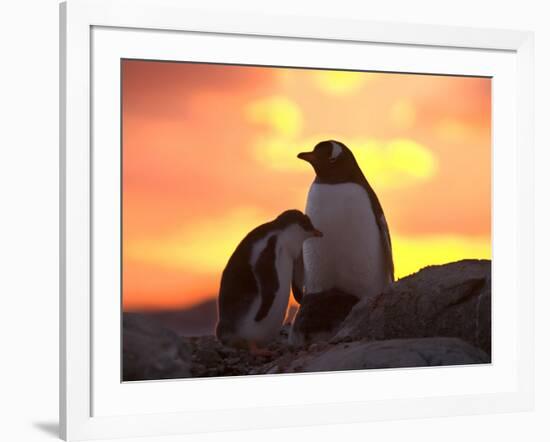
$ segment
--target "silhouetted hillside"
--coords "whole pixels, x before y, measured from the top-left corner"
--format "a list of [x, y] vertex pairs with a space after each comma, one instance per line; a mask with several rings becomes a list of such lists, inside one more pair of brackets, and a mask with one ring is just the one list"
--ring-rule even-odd
[[214, 334], [215, 327], [217, 320], [217, 303], [215, 298], [213, 298], [186, 309], [148, 312], [125, 312], [124, 317], [136, 316], [138, 315], [148, 319], [153, 322], [157, 323], [181, 336], [195, 336], [210, 335]]

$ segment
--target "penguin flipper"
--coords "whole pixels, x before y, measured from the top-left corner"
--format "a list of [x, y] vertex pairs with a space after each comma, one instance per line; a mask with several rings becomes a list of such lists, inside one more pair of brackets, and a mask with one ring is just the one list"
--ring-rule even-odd
[[276, 255], [276, 248], [277, 238], [275, 234], [268, 241], [266, 247], [261, 253], [254, 267], [254, 273], [256, 274], [259, 285], [259, 290], [261, 298], [261, 305], [255, 317], [255, 321], [258, 322], [266, 317], [273, 303], [277, 291], [279, 287], [277, 272], [275, 263]]
[[298, 304], [302, 304], [301, 303], [303, 296], [304, 280], [304, 276], [305, 272], [303, 258], [303, 251], [299, 255], [294, 262], [292, 280], [292, 291], [294, 298]]
[[392, 248], [391, 239], [388, 226], [385, 217], [383, 213], [380, 213], [378, 219], [378, 223], [382, 238], [386, 263], [386, 267], [388, 270], [389, 282], [392, 283], [394, 282], [394, 266], [392, 252]]
[[361, 178], [362, 184], [369, 197], [376, 220], [382, 239], [382, 244], [384, 252], [386, 268], [388, 269], [388, 278], [390, 283], [393, 283], [395, 279], [394, 272], [394, 266], [392, 250], [391, 238], [388, 225], [382, 208], [379, 200], [376, 194], [362, 173]]

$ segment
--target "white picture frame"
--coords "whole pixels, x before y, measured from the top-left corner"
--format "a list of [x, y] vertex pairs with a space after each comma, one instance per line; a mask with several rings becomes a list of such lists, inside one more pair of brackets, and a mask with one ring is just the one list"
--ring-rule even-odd
[[[176, 0], [69, 0], [60, 5], [61, 64], [60, 191], [61, 210], [60, 343], [60, 429], [65, 440], [163, 435], [196, 432], [356, 422], [374, 420], [527, 410], [533, 407], [533, 200], [533, 34], [528, 32], [458, 28], [440, 26], [366, 22], [361, 20], [249, 14], [226, 11], [215, 12], [188, 8]], [[114, 149], [93, 150], [99, 138], [107, 147], [116, 134], [108, 129], [117, 108], [93, 92], [93, 83], [114, 96], [119, 90], [107, 68], [131, 45], [127, 40], [141, 39], [140, 50], [150, 58], [177, 57], [180, 37], [191, 36], [200, 44], [201, 35], [216, 40], [214, 46], [229, 47], [227, 39], [252, 42], [260, 49], [269, 41], [297, 47], [306, 44], [367, 46], [381, 52], [402, 48], [424, 53], [424, 72], [490, 74], [494, 68], [503, 82], [495, 106], [505, 107], [494, 135], [493, 155], [498, 150], [493, 163], [494, 216], [503, 221], [494, 226], [494, 257], [500, 259], [500, 270], [494, 274], [493, 289], [498, 288], [502, 301], [495, 301], [493, 336], [508, 336], [513, 348], [496, 354], [490, 367], [434, 368], [419, 370], [387, 370], [375, 376], [363, 371], [337, 373], [137, 383], [130, 389], [115, 383], [121, 363], [115, 359], [111, 370], [108, 360], [120, 345], [119, 337], [109, 345], [109, 333], [120, 327], [119, 303], [104, 303], [97, 291], [109, 277], [94, 266], [94, 254], [103, 253], [95, 241], [113, 241], [106, 231], [93, 227], [97, 213], [109, 215], [108, 198], [102, 198], [114, 181], [108, 179], [102, 184], [92, 178], [99, 172], [108, 177], [117, 166], [110, 156]], [[405, 395], [374, 393], [374, 385], [406, 385], [410, 378], [417, 387]], [[432, 380], [448, 384], [462, 379], [471, 386], [468, 392], [457, 382], [455, 391], [435, 395], [426, 385]], [[381, 70], [407, 71], [407, 60], [385, 60], [380, 56]], [[264, 63], [278, 64], [283, 57], [275, 49], [262, 55]], [[459, 55], [465, 51], [485, 53], [466, 68], [468, 58]], [[94, 325], [100, 316], [107, 332], [101, 334]], [[506, 221], [499, 214], [504, 207], [513, 213]], [[352, 387], [359, 382], [369, 388], [369, 394]], [[305, 390], [288, 401], [288, 391]], [[218, 393], [226, 399], [215, 402], [209, 399]], [[95, 115], [95, 107], [113, 111]], [[439, 65], [428, 61], [439, 53]], [[319, 394], [319, 385], [326, 386], [326, 393]], [[247, 55], [236, 51], [237, 60]], [[448, 66], [441, 69], [441, 56]], [[485, 65], [481, 59], [496, 60]], [[253, 48], [243, 46], [248, 54]], [[233, 399], [236, 391], [244, 393]]]

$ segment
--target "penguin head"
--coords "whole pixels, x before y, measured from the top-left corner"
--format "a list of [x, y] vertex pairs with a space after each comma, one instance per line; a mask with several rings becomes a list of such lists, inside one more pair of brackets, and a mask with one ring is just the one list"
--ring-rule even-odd
[[300, 153], [297, 157], [310, 163], [314, 169], [318, 178], [323, 182], [333, 183], [352, 181], [363, 175], [350, 149], [342, 143], [334, 140], [321, 141], [316, 145], [313, 151]]
[[284, 231], [288, 231], [293, 238], [300, 243], [309, 238], [314, 237], [323, 237], [322, 233], [314, 227], [309, 217], [305, 214], [298, 210], [287, 210], [279, 215], [275, 220], [277, 227]]

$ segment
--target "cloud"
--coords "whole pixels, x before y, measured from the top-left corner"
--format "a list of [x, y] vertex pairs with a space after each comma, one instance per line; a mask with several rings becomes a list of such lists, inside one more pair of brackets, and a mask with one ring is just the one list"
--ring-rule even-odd
[[273, 170], [281, 171], [302, 173], [310, 170], [309, 166], [296, 158], [297, 154], [303, 151], [309, 150], [315, 145], [308, 141], [297, 141], [293, 139], [282, 136], [260, 136], [253, 144], [253, 155], [257, 161], [263, 165]]
[[325, 70], [327, 71], [316, 71], [314, 74], [315, 83], [322, 92], [332, 95], [349, 95], [360, 90], [368, 79], [370, 78], [371, 74], [363, 72], [335, 71]]
[[391, 107], [389, 116], [391, 120], [398, 128], [403, 129], [407, 129], [413, 126], [415, 122], [416, 118], [416, 110], [411, 101], [403, 99], [398, 99]]
[[134, 239], [125, 243], [125, 258], [137, 262], [148, 263], [166, 268], [202, 274], [211, 274], [220, 275], [230, 256], [244, 236], [255, 227], [270, 220], [256, 208], [241, 207], [215, 218], [196, 219], [186, 225], [184, 229], [178, 232], [163, 236], [158, 235], [150, 238]]
[[480, 130], [474, 124], [468, 124], [465, 122], [455, 118], [443, 118], [435, 124], [435, 133], [443, 140], [454, 142], [466, 139]]
[[[182, 231], [162, 237], [128, 241], [125, 245], [125, 259], [135, 263], [139, 263], [164, 269], [189, 273], [201, 278], [209, 275], [219, 277], [232, 253], [247, 233], [257, 226], [268, 221], [269, 217], [252, 208], [239, 208], [215, 219], [207, 218], [196, 220]], [[456, 235], [433, 235], [405, 236], [394, 233], [392, 240], [396, 277], [400, 278], [413, 273], [428, 265], [442, 264], [468, 258], [475, 259], [491, 259], [491, 237]]]
[[296, 136], [300, 131], [302, 127], [302, 114], [300, 109], [297, 104], [285, 97], [279, 96], [273, 96], [252, 102], [246, 106], [245, 112], [249, 122], [266, 126], [267, 127], [284, 136]]
[[[254, 159], [272, 170], [306, 173], [310, 170], [304, 163], [295, 158], [299, 152], [312, 149], [319, 141], [326, 139], [339, 139], [337, 134], [324, 134], [318, 133], [314, 136], [304, 138], [301, 134], [303, 123], [302, 111], [294, 101], [282, 96], [273, 96], [250, 102], [245, 109], [247, 119], [252, 123], [264, 126], [267, 130], [252, 142]], [[396, 138], [386, 140], [371, 138], [348, 138], [344, 142], [353, 152], [362, 170], [375, 185], [386, 187], [401, 187], [414, 181], [430, 179], [436, 172], [437, 162], [432, 152], [426, 147], [412, 139]], [[322, 77], [326, 85], [331, 84], [334, 89], [343, 91], [347, 88], [357, 87], [363, 80], [365, 73], [334, 71], [321, 71], [314, 74]], [[403, 125], [413, 124], [415, 116], [414, 108], [408, 101], [400, 101], [392, 108], [391, 115]]]
[[[434, 176], [437, 170], [437, 160], [431, 151], [426, 147], [411, 139], [399, 138], [387, 140], [367, 139], [354, 139], [344, 142], [352, 151], [359, 165], [369, 180], [378, 187], [392, 188], [405, 186], [415, 182], [428, 180]], [[299, 173], [310, 173], [309, 166], [295, 157], [299, 152], [311, 150], [321, 140], [334, 138], [325, 134], [301, 140], [297, 140], [279, 135], [259, 137], [253, 145], [253, 154], [257, 161], [270, 168], [275, 170]]]
[[226, 98], [238, 96], [245, 98], [258, 89], [274, 87], [277, 80], [273, 70], [260, 67], [219, 65], [213, 64], [135, 60], [124, 60], [121, 65], [122, 73], [123, 111], [126, 116], [137, 116], [148, 120], [155, 119], [159, 120], [193, 118], [197, 111], [209, 107], [202, 104], [203, 95], [213, 95], [223, 104]]
[[403, 138], [399, 138], [386, 141], [370, 139], [353, 143], [351, 148], [364, 174], [379, 186], [388, 187], [400, 187], [407, 185], [416, 180], [424, 181], [429, 179], [435, 175], [437, 167], [437, 162], [432, 152], [427, 148], [414, 140]]

